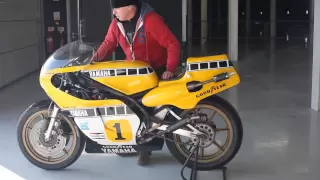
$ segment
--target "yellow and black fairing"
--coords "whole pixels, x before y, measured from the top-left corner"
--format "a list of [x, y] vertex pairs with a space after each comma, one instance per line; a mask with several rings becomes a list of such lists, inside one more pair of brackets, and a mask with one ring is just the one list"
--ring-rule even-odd
[[[99, 116], [96, 111], [107, 107], [122, 106], [129, 107], [139, 118], [141, 122], [146, 122], [146, 126], [150, 127], [152, 121], [158, 121], [152, 116], [153, 111], [148, 111], [156, 107], [167, 105], [175, 106], [181, 109], [189, 109], [194, 107], [201, 100], [215, 94], [232, 87], [239, 83], [240, 79], [235, 69], [225, 55], [201, 57], [192, 57], [187, 59], [186, 64], [186, 71], [179, 77], [169, 80], [159, 80], [155, 72], [147, 63], [140, 61], [111, 61], [95, 63], [88, 63], [95, 51], [88, 46], [82, 44], [78, 45], [73, 48], [60, 49], [49, 58], [42, 68], [40, 75], [40, 82], [41, 86], [50, 98], [62, 110], [81, 109], [92, 110], [94, 116]], [[68, 75], [69, 87], [73, 87], [73, 91], [65, 92], [69, 89], [59, 88], [64, 84], [59, 81], [61, 77]], [[80, 97], [73, 93], [77, 91], [83, 91], [86, 96]], [[103, 94], [102, 98], [92, 98], [93, 93], [98, 94]], [[72, 79], [78, 83], [69, 83]], [[220, 81], [213, 81], [217, 76]]]
[[[93, 108], [104, 107], [110, 105], [124, 105], [122, 100], [129, 101], [136, 103], [134, 97], [138, 94], [141, 99], [142, 104], [147, 107], [154, 107], [166, 105], [171, 105], [183, 109], [189, 109], [194, 107], [201, 100], [237, 85], [240, 81], [240, 77], [230, 61], [228, 59], [226, 55], [215, 55], [217, 56], [193, 57], [188, 58], [186, 62], [186, 69], [181, 76], [170, 80], [159, 80], [155, 72], [147, 63], [140, 61], [112, 61], [89, 64], [84, 64], [68, 67], [55, 67], [48, 63], [43, 66], [40, 76], [40, 82], [41, 86], [51, 99], [62, 109], [70, 109]], [[86, 78], [90, 78], [101, 86], [108, 92], [121, 98], [93, 100], [78, 98], [59, 89], [58, 84], [53, 84], [53, 77], [62, 74], [79, 71], [87, 74]], [[199, 83], [212, 80], [215, 77], [223, 74], [228, 75], [233, 74], [220, 81], [213, 81], [206, 83], [194, 89], [190, 89], [193, 83]], [[51, 58], [54, 59], [54, 54]]]
[[[138, 94], [141, 99], [142, 104], [147, 107], [153, 107], [167, 105], [175, 106], [181, 109], [188, 109], [192, 108], [201, 100], [207, 97], [215, 94], [237, 85], [240, 81], [239, 76], [232, 64], [228, 59], [226, 55], [220, 55], [200, 57], [191, 57], [186, 60], [186, 69], [179, 78], [168, 80], [159, 80], [155, 72], [147, 63], [140, 61], [112, 61], [92, 63], [90, 61], [96, 51], [92, 46], [77, 41], [69, 44], [61, 48], [51, 55], [42, 67], [40, 75], [40, 82], [41, 86], [50, 98], [62, 109], [70, 109], [93, 108], [104, 107], [110, 105], [121, 105], [125, 104], [120, 100], [131, 101], [136, 104], [134, 97]], [[81, 72], [74, 78], [80, 86], [88, 86], [77, 89], [87, 89], [83, 91], [94, 91], [94, 87], [93, 83], [101, 89], [95, 91], [105, 91], [117, 98], [101, 99], [79, 98], [60, 89], [61, 82], [58, 80], [63, 75], [75, 76], [75, 72]], [[216, 81], [205, 83], [197, 88], [191, 89], [192, 83], [203, 82], [212, 80], [215, 76], [222, 75], [224, 73], [233, 74], [233, 75], [218, 82]], [[82, 79], [82, 85], [79, 80]]]
[[[90, 118], [99, 119], [99, 116], [107, 115], [114, 116], [113, 118], [117, 118], [117, 116], [108, 114], [107, 108], [115, 108], [116, 112], [118, 107], [124, 107], [125, 111], [128, 114], [126, 122], [138, 115], [140, 121], [135, 120], [134, 125], [136, 128], [136, 124], [144, 121], [149, 122], [149, 115], [142, 105], [137, 102], [136, 98], [141, 98], [144, 92], [157, 87], [159, 80], [155, 72], [147, 63], [140, 61], [112, 61], [91, 63], [90, 60], [95, 52], [90, 46], [82, 43], [74, 42], [60, 49], [48, 58], [41, 70], [40, 77], [40, 85], [54, 103], [63, 111], [68, 113], [70, 111], [71, 115], [76, 119], [83, 118]], [[157, 141], [150, 142], [149, 147], [153, 150], [157, 150], [162, 149], [164, 141], [156, 142]], [[88, 137], [88, 141], [92, 146], [100, 144], [93, 143]], [[132, 129], [129, 133], [136, 133], [138, 129]], [[88, 95], [78, 96], [79, 91]], [[67, 80], [67, 84], [61, 81], [62, 77]], [[101, 95], [98, 98], [91, 95]], [[152, 145], [156, 143], [156, 146]]]
[[[145, 106], [150, 107], [160, 106], [165, 105], [171, 105], [177, 107], [181, 109], [190, 109], [194, 107], [201, 100], [230, 88], [240, 83], [240, 78], [238, 74], [231, 61], [229, 61], [227, 55], [221, 55], [210, 56], [200, 57], [191, 57], [187, 59], [186, 64], [186, 71], [179, 77], [175, 79], [169, 80], [161, 80], [158, 86], [150, 91], [143, 97], [142, 102]], [[203, 85], [197, 86], [197, 88], [193, 87], [195, 85], [203, 82]], [[215, 77], [218, 80], [214, 80]]]
[[[112, 61], [91, 63], [86, 59], [91, 59], [95, 51], [89, 46], [82, 44], [77, 44], [75, 42], [66, 46], [65, 49], [61, 48], [57, 52], [50, 56], [41, 69], [40, 78], [40, 85], [51, 99], [63, 110], [68, 109], [74, 109], [93, 108], [118, 105], [123, 105], [124, 103], [118, 99], [100, 99], [80, 98], [75, 96], [60, 89], [61, 81], [59, 81], [62, 75], [74, 76], [74, 72], [82, 72], [77, 75], [85, 75], [85, 78], [89, 78], [98, 84], [123, 96], [130, 96], [153, 88], [158, 85], [159, 80], [156, 74], [148, 64], [141, 61]], [[63, 67], [73, 59], [77, 59], [70, 66]], [[82, 52], [79, 52], [80, 46], [84, 46]], [[80, 77], [76, 77], [76, 81], [80, 79]], [[93, 87], [85, 87], [88, 88], [95, 88]]]
[[[82, 69], [82, 73], [84, 73], [89, 77], [94, 80], [111, 89], [113, 89], [124, 94], [128, 96], [136, 94], [153, 88], [158, 85], [158, 78], [153, 69], [148, 66], [144, 63], [137, 61], [133, 62], [119, 61], [113, 62], [109, 62], [95, 63], [91, 65], [72, 67], [60, 68], [49, 71], [45, 73], [41, 73], [40, 78], [40, 82], [41, 86], [52, 100], [62, 109], [77, 108], [90, 108], [111, 105], [119, 105], [124, 104], [118, 100], [112, 100], [108, 99], [104, 100], [94, 100], [80, 99], [65, 92], [64, 92], [57, 88], [58, 83], [55, 86], [52, 82], [52, 79], [55, 75], [60, 74], [78, 71], [80, 69]], [[139, 75], [135, 74], [139, 72]]]

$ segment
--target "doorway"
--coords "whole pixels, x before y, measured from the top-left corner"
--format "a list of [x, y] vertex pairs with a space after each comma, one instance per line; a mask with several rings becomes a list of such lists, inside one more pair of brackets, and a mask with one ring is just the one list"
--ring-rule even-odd
[[67, 37], [66, 30], [67, 32], [66, 4], [66, 0], [44, 0], [43, 3], [43, 11], [44, 17], [43, 15], [45, 46], [45, 55], [47, 59], [55, 50], [56, 50], [67, 43], [66, 41]]

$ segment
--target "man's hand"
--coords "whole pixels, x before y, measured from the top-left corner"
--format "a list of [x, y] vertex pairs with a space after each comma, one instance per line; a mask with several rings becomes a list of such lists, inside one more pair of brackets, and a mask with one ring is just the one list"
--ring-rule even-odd
[[173, 73], [169, 71], [165, 71], [162, 75], [162, 79], [171, 79], [169, 78], [173, 77]]

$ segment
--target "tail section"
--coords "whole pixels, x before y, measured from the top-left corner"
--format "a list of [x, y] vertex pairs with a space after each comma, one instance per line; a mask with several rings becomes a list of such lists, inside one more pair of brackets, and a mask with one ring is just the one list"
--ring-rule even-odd
[[158, 87], [152, 90], [143, 97], [142, 101], [145, 106], [151, 107], [165, 105], [172, 105], [178, 107], [182, 109], [188, 109], [192, 108], [201, 100], [218, 93], [230, 88], [236, 85], [240, 82], [240, 78], [238, 74], [231, 61], [229, 61], [226, 55], [218, 55], [214, 56], [196, 57], [191, 57], [187, 59], [186, 66], [187, 67], [184, 76], [179, 79], [175, 80], [161, 82]]

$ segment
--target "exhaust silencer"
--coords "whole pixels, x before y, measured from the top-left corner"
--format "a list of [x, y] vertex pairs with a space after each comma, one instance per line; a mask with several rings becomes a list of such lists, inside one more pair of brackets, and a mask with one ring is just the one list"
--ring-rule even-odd
[[227, 79], [231, 76], [235, 74], [235, 72], [229, 73], [228, 72], [224, 72], [224, 73], [219, 74], [215, 76], [211, 79], [203, 82], [195, 81], [194, 81], [187, 83], [187, 88], [190, 92], [194, 92], [200, 90], [204, 84], [206, 84], [212, 82], [220, 82]]

